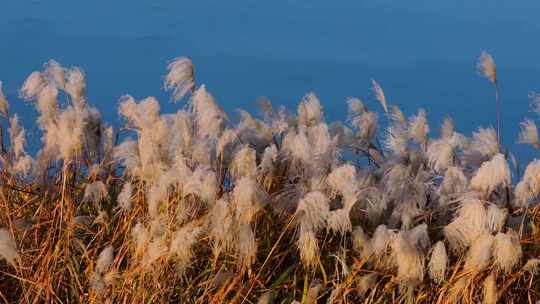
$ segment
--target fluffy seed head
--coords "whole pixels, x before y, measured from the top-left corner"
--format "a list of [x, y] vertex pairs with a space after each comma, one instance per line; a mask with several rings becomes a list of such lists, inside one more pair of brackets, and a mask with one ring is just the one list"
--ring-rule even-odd
[[477, 63], [476, 67], [479, 73], [487, 79], [494, 85], [498, 84], [497, 83], [496, 66], [493, 58], [488, 52], [484, 51], [483, 51], [480, 56]]
[[509, 166], [503, 154], [498, 153], [489, 161], [483, 163], [471, 180], [471, 188], [482, 193], [486, 196], [488, 196], [499, 187], [503, 187], [509, 185], [511, 181], [511, 175]]
[[494, 237], [488, 233], [483, 233], [476, 238], [472, 243], [466, 256], [464, 267], [464, 271], [475, 270], [481, 270], [488, 266], [490, 262], [492, 250], [492, 246], [494, 241]]
[[314, 191], [306, 194], [299, 202], [296, 211], [297, 216], [300, 216], [301, 225], [313, 231], [317, 231], [323, 227], [326, 221], [329, 216], [329, 209], [328, 200], [322, 192], [318, 191]]
[[451, 117], [445, 117], [445, 118], [441, 126], [441, 128], [440, 132], [441, 138], [447, 138], [452, 137], [455, 131], [454, 130], [454, 123]]
[[483, 234], [488, 233], [487, 217], [487, 213], [485, 208], [480, 200], [472, 198], [465, 198], [461, 203], [456, 215], [451, 223], [444, 227], [444, 234], [450, 245], [452, 251], [459, 254], [472, 243], [476, 239]]
[[518, 207], [525, 207], [529, 206], [540, 193], [540, 160], [536, 159], [529, 163], [525, 171], [522, 179], [516, 186], [514, 190], [515, 199], [513, 204]]
[[390, 114], [389, 113], [388, 108], [388, 104], [383, 90], [381, 86], [374, 80], [372, 80], [372, 83], [373, 91], [377, 100], [379, 101], [386, 115]]
[[508, 230], [505, 234], [500, 232], [495, 236], [493, 244], [493, 250], [494, 264], [507, 274], [509, 274], [516, 265], [520, 262], [522, 255], [522, 250], [517, 233], [512, 230]]
[[315, 125], [322, 121], [323, 115], [322, 108], [319, 100], [317, 96], [313, 93], [309, 93], [303, 98], [298, 107], [298, 121], [300, 125], [310, 126]]
[[420, 109], [417, 114], [412, 117], [409, 122], [409, 135], [416, 143], [420, 144], [424, 144], [427, 140], [427, 136], [430, 130], [429, 126], [427, 122], [426, 113], [424, 109]]
[[86, 88], [86, 81], [84, 73], [81, 69], [77, 67], [73, 67], [66, 71], [66, 76], [67, 80], [65, 84], [65, 90], [70, 96], [74, 105], [78, 106], [82, 106], [84, 104], [84, 100]]
[[168, 72], [165, 77], [164, 88], [169, 91], [173, 90], [172, 91], [174, 101], [179, 101], [187, 93], [195, 87], [194, 78], [194, 66], [192, 62], [189, 58], [185, 57], [178, 57], [171, 61], [167, 68]]
[[518, 143], [524, 144], [528, 144], [532, 145], [535, 149], [540, 149], [540, 144], [539, 140], [537, 127], [533, 120], [528, 119], [524, 119], [526, 120], [520, 123], [521, 129], [519, 135]]
[[432, 280], [439, 284], [440, 284], [444, 281], [446, 273], [446, 269], [448, 264], [448, 258], [446, 248], [443, 241], [438, 241], [434, 247], [431, 256], [429, 263], [429, 274]]
[[478, 128], [478, 130], [473, 133], [473, 139], [469, 148], [479, 153], [483, 156], [490, 157], [496, 155], [499, 151], [499, 146], [497, 138], [497, 134], [495, 130], [491, 127], [487, 128]]

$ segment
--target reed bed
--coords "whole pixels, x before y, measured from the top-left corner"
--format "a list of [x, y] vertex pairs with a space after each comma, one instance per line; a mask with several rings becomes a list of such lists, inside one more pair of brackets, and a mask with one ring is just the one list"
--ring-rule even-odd
[[[348, 107], [348, 116], [342, 121], [326, 122], [320, 101], [314, 93], [307, 94], [294, 110], [275, 106], [263, 98], [260, 113], [254, 114], [239, 110], [238, 120], [229, 118], [203, 84], [196, 81], [193, 61], [184, 57], [174, 59], [168, 65], [163, 85], [179, 108], [176, 113], [162, 114], [159, 103], [153, 96], [138, 100], [128, 95], [119, 98], [120, 129], [107, 124], [85, 98], [85, 73], [78, 67], [64, 67], [52, 60], [28, 76], [20, 91], [20, 97], [36, 106], [42, 146], [35, 156], [26, 152], [26, 131], [0, 90], [0, 300], [6, 303], [364, 303], [537, 303], [540, 299], [538, 268], [540, 264], [540, 160], [535, 159], [522, 170], [514, 155], [501, 144], [499, 98], [495, 62], [488, 53], [481, 54], [478, 70], [495, 86], [496, 127], [480, 127], [469, 137], [457, 131], [450, 117], [441, 122], [440, 132], [432, 132], [424, 109], [408, 117], [385, 94], [380, 84], [373, 80], [374, 109], [353, 96], [342, 104]], [[539, 150], [539, 141], [534, 118], [524, 119], [518, 141]], [[540, 98], [532, 94], [533, 110], [540, 114]]]

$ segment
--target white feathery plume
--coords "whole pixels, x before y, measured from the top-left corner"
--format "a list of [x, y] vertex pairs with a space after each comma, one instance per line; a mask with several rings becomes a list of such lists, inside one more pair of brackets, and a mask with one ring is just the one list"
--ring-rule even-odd
[[192, 62], [189, 58], [185, 57], [177, 57], [168, 64], [167, 68], [168, 72], [165, 77], [164, 88], [169, 91], [172, 90], [173, 97], [174, 101], [178, 101], [190, 91], [194, 89], [195, 85], [194, 80], [195, 73], [194, 66]]
[[66, 70], [66, 78], [67, 80], [65, 84], [65, 90], [69, 95], [73, 104], [77, 107], [81, 107], [84, 105], [84, 101], [86, 86], [86, 81], [84, 73], [79, 67], [74, 67]]
[[520, 244], [519, 235], [513, 230], [509, 229], [505, 234], [500, 232], [495, 236], [493, 244], [493, 250], [494, 264], [500, 269], [507, 274], [511, 273], [512, 270], [517, 266], [521, 259], [523, 254], [522, 249]]
[[492, 273], [491, 273], [484, 279], [483, 286], [483, 304], [497, 304], [498, 298], [497, 291], [496, 276]]
[[353, 97], [349, 97], [347, 100], [349, 120], [353, 120], [355, 117], [364, 113], [367, 111], [367, 108], [362, 101], [358, 98]]
[[339, 234], [344, 235], [348, 232], [352, 231], [352, 225], [350, 220], [349, 213], [350, 212], [348, 208], [344, 208], [330, 211], [329, 216], [327, 220], [327, 229]]
[[196, 242], [199, 236], [202, 232], [202, 228], [191, 223], [181, 228], [173, 233], [172, 239], [170, 247], [170, 253], [175, 257], [177, 261], [177, 265], [180, 271], [183, 271], [188, 265], [193, 255], [192, 248]]
[[350, 164], [345, 164], [341, 166], [336, 168], [329, 174], [327, 178], [327, 182], [333, 190], [338, 192], [343, 195], [344, 200], [344, 208], [350, 210], [358, 198], [358, 185], [357, 178], [356, 167]]
[[263, 191], [253, 178], [246, 177], [241, 177], [236, 183], [233, 192], [233, 201], [235, 213], [235, 218], [240, 221], [246, 223], [250, 223], [259, 209], [264, 206], [266, 198]]
[[289, 131], [285, 136], [283, 140], [282, 146], [282, 150], [288, 153], [294, 162], [295, 161], [300, 162], [306, 164], [310, 162], [312, 158], [312, 153], [310, 144], [306, 135], [305, 130], [299, 130], [299, 132]]
[[302, 223], [301, 225], [299, 235], [297, 243], [297, 247], [299, 248], [301, 260], [305, 268], [313, 268], [316, 266], [319, 256], [319, 248], [318, 243], [315, 232], [309, 229], [303, 227]]
[[259, 166], [261, 173], [266, 174], [270, 172], [274, 169], [275, 165], [278, 160], [279, 152], [275, 144], [273, 144], [267, 147], [266, 147], [263, 153]]
[[25, 129], [20, 126], [19, 122], [19, 118], [17, 114], [12, 116], [9, 121], [10, 125], [8, 132], [10, 137], [11, 148], [14, 154], [15, 158], [18, 158], [26, 153], [24, 148], [26, 140], [25, 137]]
[[353, 118], [351, 121], [352, 126], [358, 129], [358, 137], [366, 142], [370, 142], [376, 136], [378, 129], [378, 118], [377, 113], [373, 112], [367, 112], [367, 111]]
[[428, 147], [426, 155], [428, 159], [428, 165], [432, 168], [437, 172], [442, 172], [446, 169], [454, 164], [455, 152], [454, 148], [450, 142], [445, 138], [437, 139], [431, 142]]
[[453, 136], [455, 131], [454, 128], [454, 123], [452, 118], [450, 117], [445, 117], [445, 118], [441, 126], [441, 128], [440, 132], [441, 138], [449, 138]]
[[325, 196], [322, 192], [318, 191], [313, 191], [306, 194], [299, 202], [295, 213], [299, 218], [301, 225], [305, 227], [309, 230], [316, 232], [322, 228], [323, 228], [330, 214], [327, 196]]
[[142, 176], [141, 167], [141, 161], [139, 155], [138, 143], [134, 140], [128, 139], [120, 144], [114, 147], [113, 154], [113, 158], [118, 161], [126, 167], [127, 172], [128, 172], [135, 176]]
[[40, 114], [38, 121], [42, 129], [46, 130], [49, 125], [57, 119], [58, 106], [57, 102], [58, 90], [55, 86], [48, 84], [43, 87], [40, 91], [37, 97], [37, 101], [35, 105], [37, 110]]
[[392, 232], [388, 230], [388, 228], [384, 225], [379, 225], [376, 229], [371, 240], [371, 244], [374, 254], [379, 257], [385, 254], [387, 249], [391, 242], [392, 236]]
[[102, 146], [102, 157], [103, 163], [109, 163], [112, 161], [114, 149], [113, 128], [112, 126], [108, 126], [104, 125], [103, 127], [102, 134], [102, 138], [101, 142]]
[[442, 182], [437, 190], [438, 194], [440, 195], [453, 197], [454, 196], [458, 196], [466, 191], [468, 186], [468, 182], [467, 178], [464, 174], [460, 167], [451, 166], [453, 167], [448, 167], [446, 171]]
[[416, 115], [412, 116], [409, 122], [409, 134], [412, 140], [419, 144], [425, 144], [427, 140], [427, 136], [430, 130], [429, 126], [427, 122], [426, 113], [424, 109], [420, 109]]
[[454, 252], [459, 254], [475, 240], [479, 236], [488, 232], [487, 217], [487, 211], [480, 200], [473, 198], [465, 198], [461, 203], [456, 215], [451, 223], [444, 227], [444, 234], [450, 245], [450, 249]]
[[306, 194], [299, 202], [294, 216], [298, 219], [300, 228], [299, 237], [297, 243], [300, 252], [300, 256], [304, 266], [310, 268], [315, 266], [319, 255], [319, 249], [316, 236], [317, 231], [321, 229], [325, 224], [330, 213], [329, 209], [328, 200], [324, 194], [318, 191], [313, 191]]
[[9, 117], [8, 116], [9, 110], [9, 104], [5, 95], [4, 94], [2, 85], [3, 85], [1, 80], [0, 83], [0, 116], [2, 116], [5, 118]]
[[532, 145], [535, 149], [540, 149], [540, 144], [539, 140], [537, 127], [534, 121], [533, 121], [529, 119], [524, 119], [526, 120], [520, 123], [521, 129], [519, 135], [518, 143], [524, 144], [528, 144]]
[[19, 92], [20, 97], [27, 101], [35, 99], [41, 91], [47, 84], [46, 80], [44, 76], [41, 72], [34, 71], [27, 77], [22, 86]]
[[398, 270], [397, 274], [397, 278], [401, 287], [404, 289], [414, 288], [423, 281], [424, 275], [424, 268], [425, 258], [417, 243], [416, 243], [411, 234], [411, 230], [407, 231], [400, 231], [397, 235], [396, 239], [393, 242], [393, 254], [395, 258]]
[[44, 75], [49, 81], [50, 82], [54, 84], [57, 88], [64, 89], [65, 85], [65, 75], [64, 68], [56, 61], [52, 59], [51, 58], [44, 66]]
[[321, 122], [323, 118], [323, 114], [319, 99], [317, 97], [314, 93], [309, 93], [305, 96], [304, 96], [298, 107], [298, 122], [300, 125], [309, 126], [315, 125]]
[[478, 236], [471, 244], [466, 256], [465, 260], [464, 269], [465, 271], [476, 270], [481, 270], [488, 266], [491, 260], [492, 248], [494, 242], [494, 238], [491, 234], [487, 233], [483, 233]]
[[448, 257], [447, 253], [446, 248], [443, 241], [438, 241], [434, 247], [430, 257], [429, 266], [429, 272], [430, 278], [438, 284], [441, 284], [445, 279], [446, 271], [448, 263]]
[[84, 202], [91, 202], [98, 203], [100, 202], [108, 196], [108, 193], [107, 188], [103, 182], [99, 181], [96, 181], [86, 185], [84, 194], [83, 199]]
[[469, 145], [470, 149], [479, 153], [483, 156], [491, 157], [499, 153], [499, 146], [497, 138], [497, 134], [495, 130], [491, 127], [487, 128], [478, 128], [478, 130], [473, 132], [473, 139], [470, 146]]
[[135, 129], [151, 128], [156, 122], [159, 118], [160, 106], [158, 101], [153, 97], [148, 97], [144, 99], [137, 103], [131, 95], [125, 95], [119, 98], [119, 102], [118, 113], [127, 119], [129, 123], [128, 127], [137, 128]]
[[285, 107], [281, 107], [278, 112], [276, 116], [271, 120], [270, 124], [274, 134], [282, 134], [286, 132], [288, 130], [289, 126], [293, 124], [293, 120], [286, 110]]
[[0, 258], [4, 259], [13, 266], [16, 266], [16, 262], [21, 258], [17, 250], [17, 247], [12, 235], [7, 229], [0, 229]]
[[494, 85], [497, 85], [497, 83], [496, 66], [492, 56], [488, 53], [485, 51], [483, 51], [480, 56], [477, 63], [476, 67], [479, 73], [487, 79]]
[[96, 262], [95, 271], [101, 274], [102, 274], [108, 271], [114, 259], [114, 250], [112, 246], [106, 246], [100, 253]]
[[500, 208], [495, 204], [490, 204], [487, 208], [487, 223], [489, 231], [493, 233], [501, 231], [504, 227], [506, 223], [506, 219], [508, 214], [508, 209], [504, 208]]
[[[71, 106], [59, 114], [57, 123], [55, 129], [50, 128], [48, 133], [56, 137], [54, 142], [52, 138], [49, 144], [53, 144], [57, 145], [60, 153], [57, 157], [58, 159], [62, 159], [66, 162], [72, 160], [75, 156], [81, 153], [84, 135], [84, 119], [83, 115], [87, 113], [81, 113], [79, 109]], [[54, 133], [50, 131], [54, 130]]]
[[388, 116], [389, 114], [388, 108], [388, 104], [383, 90], [381, 86], [374, 80], [372, 80], [372, 85], [374, 93], [376, 98], [380, 103], [386, 115]]
[[529, 163], [525, 171], [522, 179], [515, 188], [514, 193], [515, 196], [514, 205], [520, 207], [525, 207], [529, 206], [540, 193], [540, 160], [535, 159], [530, 163]]
[[[315, 158], [311, 160], [308, 164], [313, 168], [318, 171], [324, 167], [332, 162], [332, 158], [335, 154], [336, 141], [330, 138], [330, 134], [326, 123], [319, 123], [319, 124], [312, 126], [307, 129], [308, 133], [308, 140]], [[319, 161], [316, 165], [315, 161]]]
[[243, 176], [246, 177], [252, 177], [256, 176], [257, 172], [256, 155], [256, 151], [248, 146], [246, 145], [240, 149], [234, 156], [233, 160], [231, 164], [231, 173], [233, 177], [238, 178]]
[[205, 86], [201, 85], [195, 92], [191, 100], [191, 104], [195, 116], [195, 120], [199, 136], [204, 137], [218, 138], [222, 127], [223, 121], [228, 118], [225, 113], [215, 101], [213, 96], [207, 92]]
[[401, 155], [406, 153], [408, 145], [408, 130], [399, 125], [389, 125], [387, 129], [387, 135], [384, 141], [385, 148], [391, 151], [397, 155]]
[[131, 200], [132, 192], [132, 186], [131, 182], [126, 182], [123, 186], [121, 191], [118, 195], [117, 201], [120, 208], [125, 211], [130, 211], [132, 208], [132, 198]]
[[487, 197], [488, 196], [499, 187], [504, 187], [510, 185], [511, 181], [511, 175], [509, 166], [503, 154], [497, 153], [499, 154], [494, 155], [492, 159], [483, 163], [472, 178], [470, 184], [471, 188], [482, 193]]
[[229, 207], [229, 203], [222, 197], [216, 201], [216, 202], [211, 208], [209, 213], [210, 217], [210, 228], [208, 233], [213, 242], [213, 251], [215, 256], [218, 256], [223, 249], [231, 249], [233, 244], [233, 235], [232, 231], [233, 225], [233, 219], [231, 211]]

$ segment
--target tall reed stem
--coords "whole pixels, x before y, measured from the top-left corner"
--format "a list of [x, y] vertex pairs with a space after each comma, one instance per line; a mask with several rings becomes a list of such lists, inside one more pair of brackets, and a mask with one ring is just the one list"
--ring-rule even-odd
[[497, 131], [497, 135], [498, 143], [500, 146], [501, 142], [501, 138], [500, 134], [501, 126], [501, 115], [500, 98], [499, 87], [497, 81], [495, 84], [495, 93], [496, 109], [496, 113]]

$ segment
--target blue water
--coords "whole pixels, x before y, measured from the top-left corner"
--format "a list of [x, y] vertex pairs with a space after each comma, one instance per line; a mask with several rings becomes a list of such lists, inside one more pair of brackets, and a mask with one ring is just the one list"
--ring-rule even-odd
[[294, 107], [305, 93], [312, 90], [319, 96], [329, 120], [345, 118], [347, 96], [357, 96], [365, 100], [372, 109], [378, 107], [370, 91], [370, 79], [376, 79], [382, 85], [390, 102], [397, 104], [410, 116], [420, 106], [427, 110], [434, 131], [438, 130], [438, 123], [446, 114], [453, 117], [459, 130], [468, 134], [476, 127], [494, 124], [493, 92], [488, 82], [475, 73], [475, 61], [483, 49], [491, 52], [496, 60], [501, 88], [504, 144], [526, 161], [535, 155], [530, 147], [515, 144], [522, 117], [537, 118], [529, 110], [528, 92], [540, 90], [540, 25], [538, 1], [466, 0], [439, 1], [435, 0], [267, 1], [94, 0], [90, 1], [18, 0], [2, 0], [0, 6], [0, 76], [13, 109], [21, 115], [30, 134], [30, 142], [39, 140], [39, 133], [32, 121], [36, 117], [33, 107], [17, 100], [17, 91], [28, 74], [52, 57], [66, 66], [77, 65], [86, 71], [88, 100], [99, 108], [107, 121], [117, 120], [116, 108], [118, 97], [128, 93], [138, 98], [152, 95], [161, 100], [163, 111], [172, 111], [179, 106], [169, 103], [169, 95], [161, 90], [167, 60], [182, 55], [190, 56], [195, 61], [198, 80], [204, 83], [229, 113], [240, 107], [256, 112], [256, 97], [267, 96], [275, 103]]

